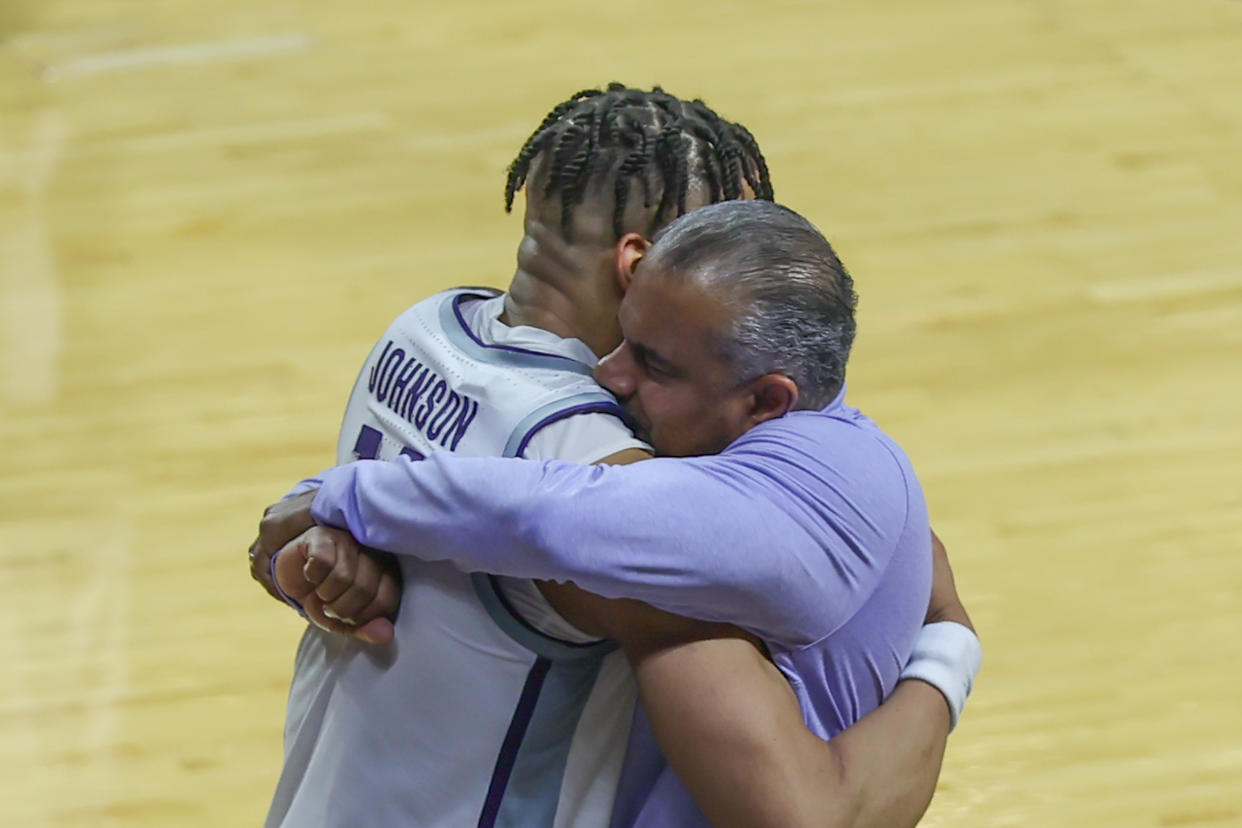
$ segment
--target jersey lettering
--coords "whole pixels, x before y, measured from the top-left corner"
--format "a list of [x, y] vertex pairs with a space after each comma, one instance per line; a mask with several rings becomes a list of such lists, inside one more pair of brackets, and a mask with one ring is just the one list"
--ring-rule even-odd
[[379, 355], [369, 369], [367, 389], [376, 400], [423, 432], [430, 442], [437, 442], [451, 451], [456, 449], [477, 415], [479, 403], [469, 396], [449, 391], [449, 383], [389, 339]]

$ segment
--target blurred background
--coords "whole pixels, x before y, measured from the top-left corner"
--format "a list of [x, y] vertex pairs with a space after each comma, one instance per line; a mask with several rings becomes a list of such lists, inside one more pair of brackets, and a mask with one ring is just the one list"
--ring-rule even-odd
[[777, 197], [821, 226], [857, 278], [861, 330], [850, 374], [851, 399], [893, 433], [912, 454], [985, 645], [985, 666], [964, 720], [953, 736], [927, 826], [1242, 826], [1242, 483], [1242, 4], [1228, 0], [841, 0], [837, 2], [664, 0], [623, 4], [270, 0], [1, 0], [0, 5], [0, 576], [8, 586], [0, 610], [0, 824], [8, 827], [260, 825], [279, 770], [284, 702], [300, 622], [249, 581], [245, 553], [263, 506], [333, 459], [338, 420], [359, 365], [392, 316], [427, 293], [456, 284], [504, 285], [512, 273], [521, 218], [502, 213], [504, 168], [548, 109], [577, 90], [617, 80], [699, 97], [755, 132], [772, 168]]

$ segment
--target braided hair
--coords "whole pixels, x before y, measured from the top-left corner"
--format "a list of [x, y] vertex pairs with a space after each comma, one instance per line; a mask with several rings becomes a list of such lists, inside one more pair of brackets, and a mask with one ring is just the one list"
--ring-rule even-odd
[[547, 165], [543, 197], [561, 196], [561, 231], [569, 238], [574, 208], [584, 200], [588, 184], [597, 176], [606, 183], [611, 177], [614, 202], [612, 227], [619, 238], [623, 232], [623, 219], [633, 184], [637, 184], [648, 210], [658, 196], [652, 228], [686, 212], [686, 199], [692, 180], [705, 186], [710, 203], [740, 198], [745, 184], [760, 199], [773, 200], [773, 191], [766, 162], [753, 136], [745, 127], [722, 119], [701, 100], [684, 101], [664, 92], [658, 85], [648, 92], [611, 82], [606, 90], [585, 89], [553, 108], [534, 131], [510, 166], [505, 187], [505, 210], [510, 213], [516, 193], [525, 185], [533, 162], [542, 155]]

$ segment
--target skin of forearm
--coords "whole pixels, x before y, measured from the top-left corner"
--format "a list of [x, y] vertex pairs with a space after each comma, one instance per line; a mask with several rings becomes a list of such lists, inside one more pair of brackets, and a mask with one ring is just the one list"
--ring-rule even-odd
[[651, 647], [652, 641], [622, 643], [633, 665], [644, 707], [668, 761], [714, 826], [725, 828], [820, 826], [807, 786], [789, 781], [822, 775], [804, 772], [805, 761], [825, 758], [809, 752], [801, 737], [825, 746], [805, 729], [793, 692], [772, 665], [745, 639], [713, 639]]
[[867, 828], [897, 828], [916, 825], [931, 801], [939, 774], [950, 724], [948, 707], [941, 692], [922, 681], [909, 680], [899, 683], [893, 694], [878, 708], [827, 743], [834, 764], [842, 770], [842, 788], [859, 806], [849, 821], [836, 824]]
[[817, 828], [890, 828], [915, 825], [929, 804], [935, 788], [949, 726], [948, 707], [937, 689], [918, 681], [903, 681], [884, 705], [827, 743], [808, 732], [792, 690], [754, 641], [720, 628], [716, 637], [693, 640], [685, 636], [652, 634], [631, 635], [620, 640], [631, 662], [652, 727], [671, 766], [716, 827], [813, 826]]

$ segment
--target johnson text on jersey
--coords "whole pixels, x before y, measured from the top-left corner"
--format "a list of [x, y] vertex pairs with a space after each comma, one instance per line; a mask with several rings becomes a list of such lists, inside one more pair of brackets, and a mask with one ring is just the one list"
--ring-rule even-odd
[[475, 400], [450, 389], [446, 381], [427, 366], [389, 340], [370, 369], [367, 388], [376, 400], [407, 421], [424, 434], [430, 443], [438, 442], [442, 447], [454, 450], [475, 418], [480, 404]]

